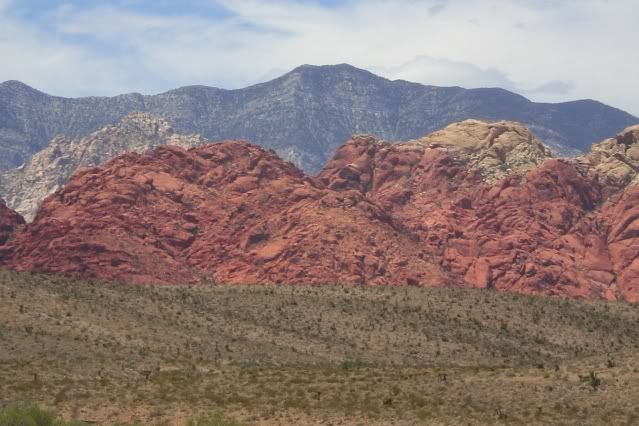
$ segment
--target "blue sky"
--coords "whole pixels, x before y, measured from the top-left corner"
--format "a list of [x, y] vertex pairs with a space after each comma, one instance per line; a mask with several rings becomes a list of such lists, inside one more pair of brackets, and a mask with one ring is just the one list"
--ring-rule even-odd
[[120, 10], [149, 15], [174, 16], [185, 16], [194, 15], [222, 19], [232, 15], [232, 11], [215, 1], [199, 0], [184, 0], [180, 1], [160, 0], [119, 0], [107, 1], [75, 0], [62, 1], [52, 0], [23, 0], [12, 2], [8, 10], [11, 15], [27, 20], [38, 21], [46, 20], [50, 16], [52, 11], [62, 8], [72, 8], [78, 11], [89, 11], [99, 6], [109, 5]]
[[111, 95], [126, 92], [157, 93], [183, 85], [202, 84], [234, 89], [273, 78], [301, 64], [351, 63], [392, 79], [400, 78], [428, 84], [470, 87], [505, 87], [535, 100], [552, 102], [591, 97], [639, 115], [639, 99], [636, 81], [639, 74], [639, 57], [636, 53], [636, 42], [639, 38], [639, 3], [635, 0], [221, 0], [112, 0], [108, 1], [74, 0], [0, 0], [0, 81], [17, 79], [47, 92], [64, 96]]

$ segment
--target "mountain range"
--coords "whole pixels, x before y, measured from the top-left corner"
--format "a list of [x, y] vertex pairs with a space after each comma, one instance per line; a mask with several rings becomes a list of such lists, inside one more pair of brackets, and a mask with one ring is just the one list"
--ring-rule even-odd
[[592, 100], [583, 100], [556, 104], [534, 103], [523, 97], [502, 89], [470, 89], [428, 86], [399, 80], [392, 81], [345, 64], [330, 66], [302, 66], [274, 80], [237, 90], [228, 90], [202, 86], [184, 87], [156, 95], [127, 94], [111, 97], [62, 98], [48, 95], [16, 81], [0, 83], [0, 170], [14, 168], [26, 162], [57, 136], [84, 137], [106, 126], [115, 124], [131, 112], [147, 112], [164, 119], [179, 133], [190, 134], [197, 133], [210, 140], [244, 139], [275, 150], [280, 156], [310, 173], [318, 172], [337, 148], [354, 133], [369, 133], [385, 140], [410, 140], [442, 128], [451, 123], [471, 118], [490, 120], [513, 120], [525, 124], [553, 151], [562, 155], [576, 155], [589, 150], [590, 145], [639, 121], [635, 116]]

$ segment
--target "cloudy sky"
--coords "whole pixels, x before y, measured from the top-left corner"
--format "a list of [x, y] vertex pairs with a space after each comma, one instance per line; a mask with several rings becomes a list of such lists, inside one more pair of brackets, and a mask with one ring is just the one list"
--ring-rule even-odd
[[17, 79], [49, 93], [66, 96], [111, 95], [126, 92], [157, 93], [183, 85], [202, 84], [232, 89], [271, 79], [301, 64], [349, 63], [392, 79], [404, 79], [428, 84], [470, 87], [504, 87], [536, 100], [551, 102], [587, 98], [600, 100], [639, 116], [639, 55], [636, 48], [639, 41], [639, 0], [180, 0], [0, 0], [0, 81]]

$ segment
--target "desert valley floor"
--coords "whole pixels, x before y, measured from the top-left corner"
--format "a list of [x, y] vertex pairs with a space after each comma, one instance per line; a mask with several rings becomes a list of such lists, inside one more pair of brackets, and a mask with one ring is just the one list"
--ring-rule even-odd
[[245, 424], [364, 424], [635, 424], [639, 419], [639, 370], [636, 361], [639, 351], [639, 306], [621, 302], [587, 301], [520, 295], [484, 290], [419, 288], [407, 286], [268, 285], [250, 286], [132, 286], [83, 281], [25, 273], [0, 272], [0, 317], [7, 319], [0, 324], [0, 405], [27, 400], [87, 423], [180, 425], [193, 416], [224, 410], [226, 418]]

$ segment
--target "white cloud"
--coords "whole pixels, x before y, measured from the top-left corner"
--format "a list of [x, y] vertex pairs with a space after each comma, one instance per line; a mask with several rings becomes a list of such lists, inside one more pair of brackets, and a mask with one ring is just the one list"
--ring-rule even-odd
[[239, 87], [274, 76], [274, 71], [287, 70], [304, 63], [320, 64], [345, 62], [381, 73], [386, 76], [431, 84], [470, 87], [498, 86], [517, 91], [536, 100], [559, 101], [580, 98], [594, 98], [639, 114], [639, 97], [634, 87], [639, 65], [634, 41], [639, 40], [639, 10], [635, 0], [510, 0], [349, 0], [340, 6], [327, 8], [316, 3], [287, 0], [218, 0], [233, 16], [223, 19], [185, 14], [174, 16], [135, 12], [108, 4], [91, 8], [61, 7], [50, 11], [50, 25], [45, 27], [13, 17], [7, 13], [8, 0], [0, 0], [0, 56], [12, 59], [0, 67], [0, 80], [19, 79], [47, 91], [64, 94], [112, 94], [131, 91], [156, 92], [187, 84], [206, 84], [224, 87]]
[[425, 56], [420, 56], [400, 66], [380, 67], [374, 70], [393, 79], [400, 79], [409, 81], [424, 82], [438, 86], [457, 86], [462, 85], [476, 87], [499, 87], [507, 89], [514, 89], [515, 85], [505, 73], [495, 68], [484, 69], [472, 64], [465, 62], [454, 61], [444, 58], [436, 58]]
[[443, 58], [435, 58], [424, 56], [420, 56], [404, 64], [394, 67], [380, 67], [372, 68], [373, 71], [392, 79], [398, 79], [440, 86], [462, 86], [470, 88], [486, 88], [499, 87], [532, 97], [556, 98], [560, 100], [573, 95], [575, 84], [571, 81], [552, 80], [531, 88], [513, 81], [506, 73], [496, 68], [482, 68], [470, 63], [455, 61]]

